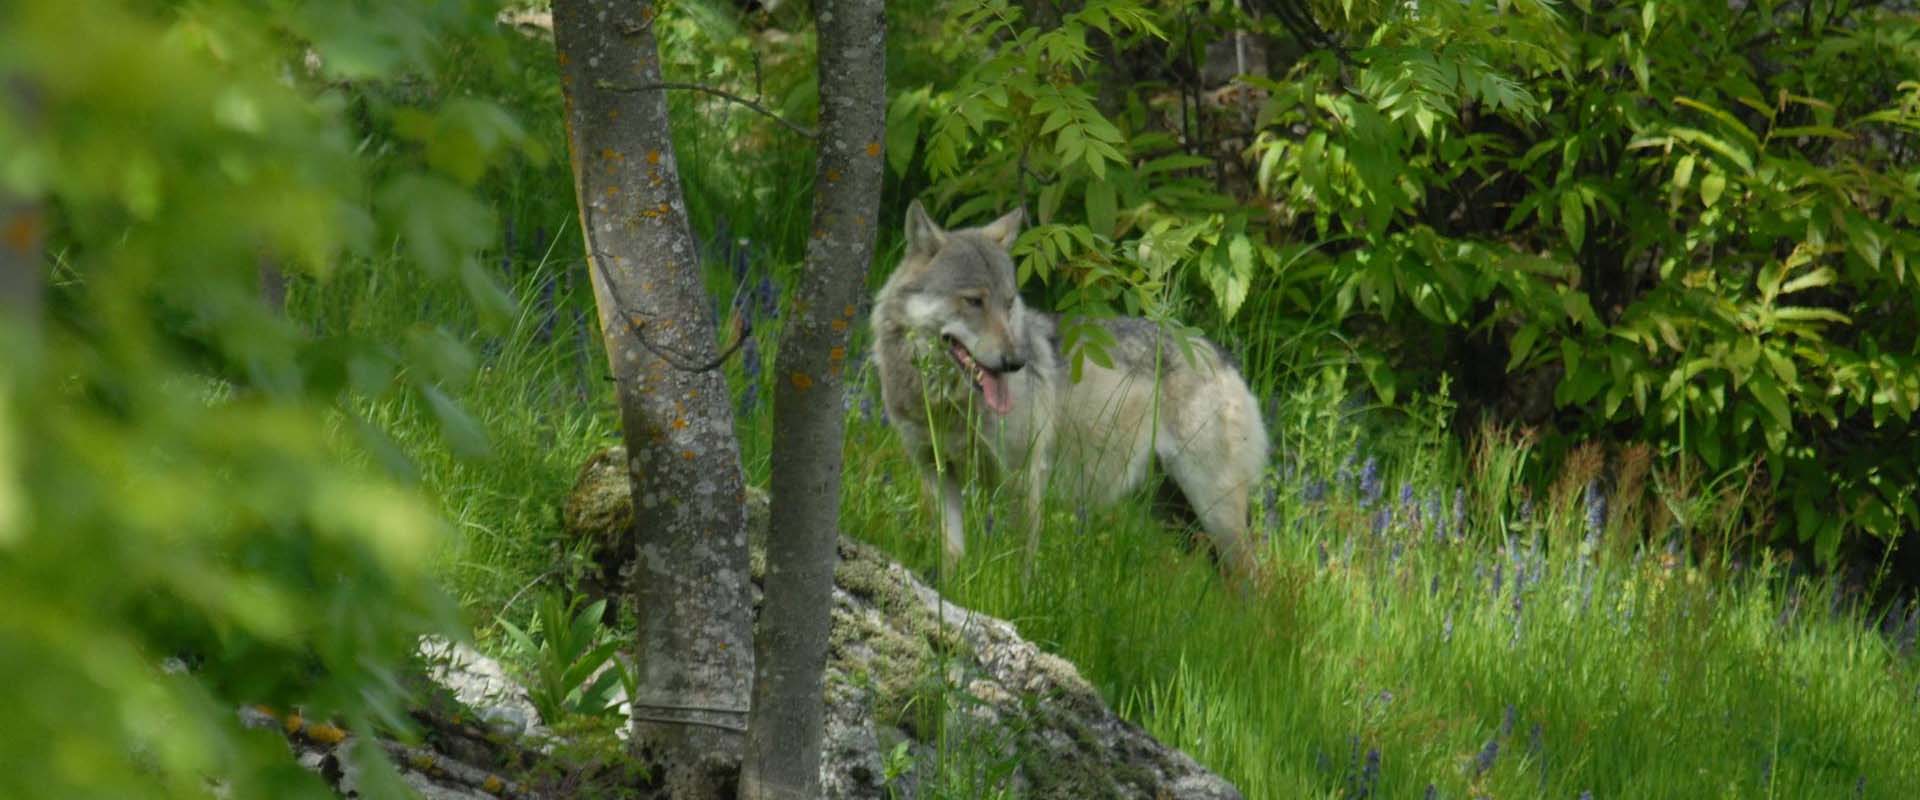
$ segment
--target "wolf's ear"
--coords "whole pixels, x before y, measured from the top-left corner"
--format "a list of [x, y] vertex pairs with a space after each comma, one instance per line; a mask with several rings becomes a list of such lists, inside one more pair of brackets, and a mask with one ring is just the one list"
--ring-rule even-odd
[[905, 232], [908, 254], [931, 256], [939, 250], [944, 241], [945, 232], [930, 218], [920, 201], [917, 199], [912, 201], [906, 213]]
[[1017, 208], [980, 229], [981, 232], [1005, 248], [1010, 250], [1021, 230], [1021, 226], [1024, 219], [1024, 209]]

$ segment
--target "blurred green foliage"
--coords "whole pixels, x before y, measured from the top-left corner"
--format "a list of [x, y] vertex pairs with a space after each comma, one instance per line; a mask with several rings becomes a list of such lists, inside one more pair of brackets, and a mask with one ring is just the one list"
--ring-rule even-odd
[[[23, 1], [0, 6], [0, 77], [14, 102], [0, 108], [0, 181], [7, 193], [38, 202], [49, 218], [47, 317], [37, 332], [4, 320], [7, 358], [0, 359], [0, 677], [10, 709], [0, 737], [0, 797], [197, 797], [222, 784], [236, 797], [325, 796], [320, 781], [291, 762], [277, 731], [243, 731], [235, 710], [252, 702], [338, 720], [355, 732], [406, 728], [401, 672], [423, 632], [459, 633], [457, 614], [428, 571], [445, 529], [435, 509], [406, 484], [406, 460], [352, 411], [351, 399], [415, 394], [435, 412], [451, 447], [479, 457], [486, 441], [448, 392], [467, 380], [474, 363], [463, 342], [422, 322], [405, 339], [371, 339], [294, 324], [262, 294], [271, 274], [299, 283], [325, 283], [348, 271], [421, 270], [447, 294], [503, 320], [513, 309], [475, 254], [494, 240], [492, 213], [473, 188], [502, 159], [544, 157], [502, 108], [464, 92], [463, 84], [514, 71], [488, 3]], [[391, 778], [375, 747], [351, 755]], [[370, 795], [401, 791], [371, 777]]]
[[[1771, 486], [1753, 512], [1784, 542], [1801, 542], [1828, 561], [1849, 541], [1890, 540], [1920, 525], [1920, 438], [1920, 279], [1911, 268], [1920, 213], [1920, 20], [1874, 3], [1511, 2], [1305, 4], [1293, 15], [1248, 16], [1237, 4], [1094, 0], [1071, 8], [972, 0], [942, 22], [935, 51], [949, 73], [896, 89], [889, 122], [889, 160], [897, 174], [927, 180], [956, 223], [1021, 203], [1038, 215], [1017, 246], [1023, 277], [1039, 277], [1057, 308], [1154, 313], [1165, 302], [1183, 303], [1186, 317], [1237, 333], [1253, 352], [1288, 341], [1291, 364], [1350, 359], [1384, 403], [1436, 387], [1444, 375], [1467, 395], [1466, 411], [1510, 425], [1547, 425], [1550, 454], [1583, 439], [1654, 442], [1666, 458], [1700, 463], [1713, 473], [1758, 470]], [[1208, 53], [1238, 30], [1265, 36], [1268, 68], [1226, 91], [1200, 78]], [[1300, 44], [1301, 19], [1311, 19], [1321, 39]], [[1301, 335], [1325, 324], [1346, 335]]]

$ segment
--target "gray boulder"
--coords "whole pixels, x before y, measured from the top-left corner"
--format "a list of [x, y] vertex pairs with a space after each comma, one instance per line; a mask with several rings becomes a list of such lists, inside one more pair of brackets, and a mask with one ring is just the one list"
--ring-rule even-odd
[[[827, 797], [869, 799], [927, 796], [944, 783], [999, 787], [1018, 797], [1053, 798], [1225, 799], [1242, 797], [1230, 783], [1116, 715], [1073, 665], [1021, 638], [1012, 624], [947, 602], [909, 571], [872, 548], [841, 537], [834, 595], [833, 629], [826, 680], [827, 724], [822, 767], [823, 788]], [[621, 531], [593, 525], [619, 525], [631, 519], [623, 450], [610, 447], [584, 464], [564, 514], [572, 535], [596, 542], [628, 543]], [[758, 606], [767, 516], [765, 492], [749, 490], [749, 519]], [[616, 575], [631, 545], [596, 559]]]

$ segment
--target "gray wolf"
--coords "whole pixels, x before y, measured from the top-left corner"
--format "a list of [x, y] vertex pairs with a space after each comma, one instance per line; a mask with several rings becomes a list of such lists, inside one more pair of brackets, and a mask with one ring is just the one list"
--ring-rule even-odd
[[1191, 339], [1185, 348], [1148, 319], [1122, 318], [1097, 321], [1114, 339], [1104, 350], [1111, 369], [1086, 358], [1079, 381], [1073, 381], [1070, 358], [1062, 352], [1058, 316], [1029, 308], [1020, 299], [1010, 250], [1024, 217], [1018, 209], [979, 229], [941, 230], [916, 200], [907, 211], [905, 256], [877, 295], [872, 312], [874, 357], [886, 412], [939, 506], [945, 553], [956, 562], [965, 552], [959, 468], [968, 453], [984, 451], [995, 467], [1023, 482], [1030, 549], [1041, 523], [1043, 492], [1065, 492], [1084, 505], [1105, 506], [1142, 487], [1154, 456], [1191, 506], [1228, 574], [1253, 576], [1257, 568], [1247, 531], [1250, 491], [1258, 485], [1267, 459], [1268, 438], [1256, 400], [1228, 356], [1213, 342]]

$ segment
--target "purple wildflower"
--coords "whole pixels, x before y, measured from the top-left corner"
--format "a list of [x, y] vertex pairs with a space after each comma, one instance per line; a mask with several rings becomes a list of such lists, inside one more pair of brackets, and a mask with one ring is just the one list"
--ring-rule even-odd
[[1452, 515], [1454, 535], [1464, 540], [1467, 531], [1464, 522], [1466, 506], [1464, 491], [1464, 487], [1456, 487], [1453, 499]]
[[1424, 800], [1438, 800], [1438, 792], [1436, 786], [1433, 784], [1429, 783], [1426, 788], [1423, 796]]
[[1432, 537], [1435, 544], [1444, 544], [1448, 537], [1447, 521], [1441, 511], [1439, 495], [1432, 495], [1426, 500], [1424, 516], [1433, 522]]
[[1496, 562], [1494, 568], [1492, 579], [1492, 594], [1496, 597], [1501, 594], [1503, 586], [1503, 578], [1504, 562]]
[[1490, 738], [1476, 757], [1476, 775], [1485, 773], [1492, 768], [1498, 756], [1500, 747], [1498, 738]]
[[1302, 491], [1302, 502], [1308, 505], [1316, 505], [1322, 502], [1325, 496], [1327, 487], [1325, 481], [1317, 478], [1308, 482]]
[[1380, 467], [1377, 458], [1369, 456], [1363, 466], [1359, 481], [1359, 489], [1362, 506], [1370, 507], [1379, 500], [1383, 488], [1380, 478]]
[[763, 276], [756, 289], [756, 293], [760, 308], [761, 315], [769, 319], [777, 318], [779, 313], [779, 296], [770, 276]]
[[1516, 710], [1515, 706], [1509, 703], [1505, 707], [1503, 715], [1503, 719], [1498, 736], [1503, 739], [1510, 737], [1514, 727], [1516, 715]]
[[1415, 493], [1411, 483], [1401, 485], [1398, 501], [1401, 508], [1410, 512], [1408, 515], [1410, 524], [1418, 525], [1418, 509], [1415, 499]]
[[1583, 790], [1578, 796], [1577, 800], [1593, 800], [1593, 794], [1591, 790]]
[[1381, 752], [1376, 748], [1372, 748], [1367, 751], [1365, 764], [1361, 773], [1356, 798], [1370, 798], [1379, 777], [1381, 766]]
[[1607, 510], [1607, 502], [1598, 480], [1594, 479], [1589, 482], [1585, 491], [1585, 509], [1586, 537], [1589, 548], [1598, 541], [1604, 527]]
[[758, 396], [760, 385], [761, 363], [756, 340], [748, 337], [742, 346], [742, 375], [745, 385], [741, 400], [741, 415], [745, 416], [758, 406]]

